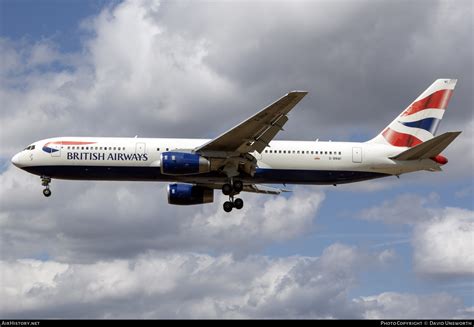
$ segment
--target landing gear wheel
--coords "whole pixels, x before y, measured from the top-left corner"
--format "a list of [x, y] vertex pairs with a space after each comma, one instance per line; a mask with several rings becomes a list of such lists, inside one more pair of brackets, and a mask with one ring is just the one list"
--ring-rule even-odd
[[233, 207], [234, 207], [233, 203], [229, 201], [225, 201], [227, 202], [224, 202], [223, 207], [224, 211], [227, 212], [231, 212]]
[[239, 210], [243, 208], [244, 204], [243, 200], [239, 198], [237, 198], [234, 200], [234, 204], [233, 204], [235, 208]]
[[45, 197], [50, 197], [51, 195], [51, 190], [49, 189], [49, 185], [51, 182], [51, 178], [47, 176], [41, 176], [41, 183], [45, 188], [43, 189], [43, 193]]
[[243, 185], [242, 181], [234, 181], [233, 186], [234, 193], [236, 194], [240, 193], [243, 189]]
[[224, 195], [229, 195], [231, 194], [233, 189], [231, 184], [224, 184], [222, 187], [222, 191]]

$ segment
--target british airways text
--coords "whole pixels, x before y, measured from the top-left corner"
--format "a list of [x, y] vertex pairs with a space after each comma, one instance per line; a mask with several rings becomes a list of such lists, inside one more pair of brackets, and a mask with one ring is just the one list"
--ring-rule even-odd
[[136, 154], [122, 153], [111, 153], [107, 154], [103, 153], [96, 153], [86, 152], [82, 153], [74, 152], [67, 152], [67, 160], [100, 160], [123, 161], [148, 161], [148, 154], [142, 154], [134, 153]]

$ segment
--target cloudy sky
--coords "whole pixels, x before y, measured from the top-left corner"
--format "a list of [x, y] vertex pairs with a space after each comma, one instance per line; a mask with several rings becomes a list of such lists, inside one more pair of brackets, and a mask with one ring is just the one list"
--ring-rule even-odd
[[[136, 318], [428, 318], [474, 318], [474, 232], [473, 1], [241, 1], [118, 1], [0, 0], [0, 317]], [[226, 215], [220, 207], [225, 197], [218, 195], [215, 203], [197, 207], [176, 207], [167, 205], [165, 184], [135, 183], [52, 181], [53, 197], [44, 199], [39, 179], [10, 165], [11, 156], [35, 140], [56, 136], [214, 137], [291, 90], [304, 89], [310, 92], [292, 113], [280, 139], [365, 141], [375, 135], [437, 78], [458, 78], [458, 85], [439, 131], [464, 131], [445, 153], [450, 161], [441, 173], [424, 172], [339, 187], [292, 187], [293, 193], [281, 197], [245, 195], [245, 209]]]

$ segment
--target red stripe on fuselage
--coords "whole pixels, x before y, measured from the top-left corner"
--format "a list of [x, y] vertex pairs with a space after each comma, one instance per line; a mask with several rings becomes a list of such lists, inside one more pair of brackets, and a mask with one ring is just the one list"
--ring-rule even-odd
[[407, 116], [426, 109], [446, 109], [453, 92], [453, 90], [444, 89], [446, 90], [441, 90], [437, 91], [426, 97], [417, 101], [412, 104], [403, 112], [402, 116]]
[[69, 145], [85, 145], [94, 144], [97, 142], [90, 142], [72, 141], [58, 141], [54, 142], [49, 142], [44, 146], [46, 146], [50, 144]]
[[389, 128], [387, 128], [382, 134], [389, 143], [395, 146], [404, 147], [412, 147], [424, 142], [414, 136], [409, 134], [401, 133], [395, 131]]

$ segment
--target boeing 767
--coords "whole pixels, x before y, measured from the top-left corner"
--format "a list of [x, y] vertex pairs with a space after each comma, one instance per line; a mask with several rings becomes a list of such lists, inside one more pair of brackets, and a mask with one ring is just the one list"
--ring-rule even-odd
[[12, 163], [23, 170], [41, 177], [44, 197], [51, 196], [50, 183], [52, 179], [168, 182], [168, 203], [178, 205], [192, 205], [214, 202], [214, 190], [219, 189], [229, 198], [222, 206], [226, 212], [244, 207], [243, 199], [235, 197], [242, 192], [278, 194], [286, 190], [262, 184], [292, 184], [333, 185], [356, 182], [419, 171], [439, 171], [448, 160], [440, 153], [462, 132], [449, 132], [435, 136], [439, 124], [444, 114], [456, 83], [455, 79], [438, 79], [419, 96], [398, 116], [374, 138], [365, 142], [277, 141], [273, 140], [289, 119], [288, 114], [308, 93], [304, 91], [292, 91], [248, 119], [213, 139], [82, 137], [55, 137], [34, 142], [12, 158]]

